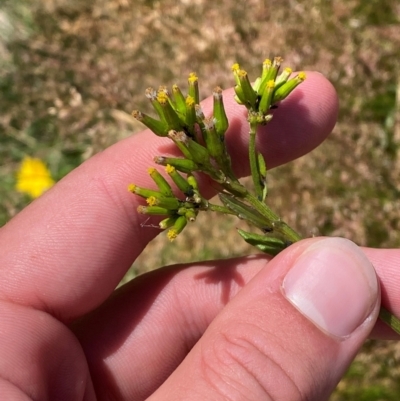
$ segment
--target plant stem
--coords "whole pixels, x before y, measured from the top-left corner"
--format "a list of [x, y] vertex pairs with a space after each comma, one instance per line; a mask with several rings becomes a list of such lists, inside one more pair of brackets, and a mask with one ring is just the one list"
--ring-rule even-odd
[[400, 320], [386, 309], [383, 307], [381, 307], [379, 314], [380, 319], [384, 322], [390, 327], [398, 334], [400, 334]]
[[[261, 200], [263, 191], [258, 162], [256, 146], [256, 135], [259, 123], [254, 122], [250, 122], [249, 151], [249, 157], [251, 173], [255, 189], [255, 196], [248, 192], [245, 187], [240, 184], [237, 180], [231, 182], [227, 180], [221, 184], [225, 189], [233, 194], [242, 198], [245, 200], [267, 219], [271, 222], [271, 227], [273, 227], [273, 231], [281, 235], [285, 241], [289, 244], [299, 241], [303, 238], [286, 223]], [[381, 307], [379, 315], [380, 319], [390, 327], [398, 334], [400, 334], [400, 320], [386, 309]], [[209, 204], [208, 209], [214, 211], [227, 214], [236, 214], [229, 209], [222, 206]]]
[[[256, 135], [259, 123], [250, 121], [249, 156], [251, 172], [257, 198], [249, 193], [245, 194], [245, 199], [259, 212], [266, 218], [271, 221], [271, 225], [275, 231], [282, 235], [285, 241], [292, 243], [297, 242], [303, 238], [294, 230], [279, 218], [279, 216], [275, 213], [261, 200], [263, 191], [258, 163], [256, 147]], [[398, 334], [400, 334], [400, 320], [386, 309], [381, 307], [379, 315], [380, 319], [390, 327]]]
[[256, 147], [256, 136], [258, 125], [256, 122], [250, 122], [249, 145], [249, 158], [251, 173], [256, 194], [259, 199], [262, 199], [263, 189], [261, 182], [261, 179], [259, 170], [257, 154]]

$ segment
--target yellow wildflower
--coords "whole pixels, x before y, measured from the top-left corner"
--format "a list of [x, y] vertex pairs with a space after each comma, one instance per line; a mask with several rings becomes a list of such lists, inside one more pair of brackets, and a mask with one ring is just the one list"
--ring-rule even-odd
[[33, 199], [38, 197], [47, 190], [54, 185], [54, 181], [51, 176], [50, 172], [46, 166], [43, 161], [37, 158], [25, 157], [22, 162], [19, 170], [17, 173], [17, 177], [16, 190], [20, 192], [30, 195]]

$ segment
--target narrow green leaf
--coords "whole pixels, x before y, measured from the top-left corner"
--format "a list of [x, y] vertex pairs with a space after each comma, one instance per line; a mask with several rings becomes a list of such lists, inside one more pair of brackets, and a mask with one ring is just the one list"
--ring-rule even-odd
[[273, 230], [271, 222], [268, 220], [252, 207], [238, 200], [234, 197], [228, 194], [220, 193], [219, 197], [224, 205], [229, 209], [233, 211], [239, 218], [245, 220], [251, 224], [255, 226], [265, 232], [270, 232]]
[[275, 256], [288, 246], [288, 244], [280, 238], [267, 236], [268, 235], [263, 235], [247, 232], [241, 229], [237, 229], [238, 232], [245, 241], [251, 245], [254, 246], [263, 252]]
[[264, 202], [268, 192], [267, 184], [266, 180], [267, 174], [267, 168], [265, 160], [262, 154], [260, 153], [258, 153], [258, 165], [261, 179], [263, 184], [263, 188], [262, 201]]

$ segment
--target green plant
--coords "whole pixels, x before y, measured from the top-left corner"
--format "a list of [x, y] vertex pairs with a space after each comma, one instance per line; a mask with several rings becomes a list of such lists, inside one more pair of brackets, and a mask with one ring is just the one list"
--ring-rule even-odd
[[[157, 164], [165, 166], [165, 171], [184, 196], [184, 200], [176, 195], [168, 182], [155, 167], [148, 170], [157, 187], [157, 191], [132, 184], [128, 187], [131, 192], [146, 199], [147, 205], [138, 207], [138, 212], [149, 216], [158, 215], [165, 217], [159, 223], [160, 229], [168, 229], [167, 237], [173, 241], [183, 230], [189, 222], [194, 222], [200, 212], [214, 212], [236, 216], [258, 229], [260, 233], [250, 232], [238, 229], [239, 235], [248, 243], [268, 254], [275, 255], [293, 243], [301, 239], [301, 236], [272, 211], [265, 202], [268, 192], [266, 180], [267, 174], [266, 162], [263, 155], [256, 149], [256, 138], [259, 127], [267, 124], [273, 117], [273, 109], [307, 78], [305, 73], [301, 72], [292, 77], [292, 69], [286, 68], [279, 74], [282, 59], [276, 56], [273, 61], [267, 59], [263, 62], [262, 73], [252, 84], [246, 71], [237, 64], [233, 65], [232, 69], [236, 83], [235, 90], [235, 100], [247, 109], [247, 118], [249, 125], [249, 161], [254, 190], [250, 191], [238, 180], [232, 168], [231, 159], [225, 143], [225, 134], [229, 126], [229, 122], [225, 113], [221, 88], [216, 88], [213, 93], [213, 115], [207, 118], [201, 110], [197, 75], [191, 73], [188, 80], [189, 86], [188, 94], [185, 98], [178, 86], [174, 84], [171, 95], [167, 88], [162, 86], [156, 91], [152, 88], [147, 89], [146, 94], [159, 117], [157, 119], [135, 110], [132, 115], [159, 136], [171, 138], [184, 157], [156, 156], [154, 160]], [[206, 174], [212, 179], [217, 187], [222, 205], [212, 204], [202, 194], [194, 174], [198, 173]], [[382, 307], [380, 318], [400, 334], [400, 321]]]

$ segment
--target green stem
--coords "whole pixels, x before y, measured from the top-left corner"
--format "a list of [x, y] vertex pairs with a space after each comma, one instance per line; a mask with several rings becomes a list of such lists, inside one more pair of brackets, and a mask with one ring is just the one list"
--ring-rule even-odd
[[262, 199], [263, 193], [263, 188], [261, 183], [261, 179], [259, 170], [257, 154], [256, 147], [256, 136], [258, 124], [254, 122], [250, 122], [249, 153], [249, 158], [251, 173], [256, 194], [259, 199]]
[[379, 314], [380, 319], [384, 322], [390, 327], [398, 334], [400, 334], [400, 320], [386, 309], [383, 307], [381, 307]]
[[[258, 161], [256, 147], [256, 132], [259, 124], [250, 122], [249, 154], [250, 167], [255, 190], [257, 197], [255, 197], [249, 193], [246, 194], [244, 198], [258, 211], [265, 217], [270, 220], [275, 231], [279, 232], [283, 236], [284, 240], [294, 243], [302, 239], [302, 237], [294, 230], [279, 218], [279, 216], [270, 209], [264, 202], [260, 201], [262, 198], [263, 189], [261, 183], [261, 179], [258, 166]], [[380, 319], [388, 325], [393, 330], [398, 334], [400, 334], [400, 320], [386, 309], [381, 307], [379, 315]]]

